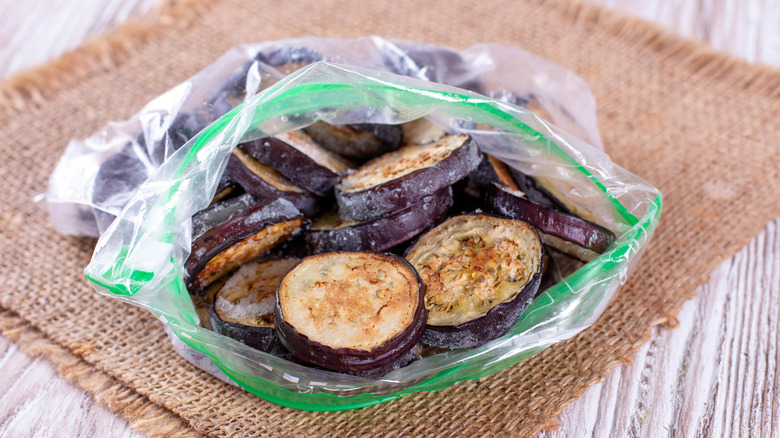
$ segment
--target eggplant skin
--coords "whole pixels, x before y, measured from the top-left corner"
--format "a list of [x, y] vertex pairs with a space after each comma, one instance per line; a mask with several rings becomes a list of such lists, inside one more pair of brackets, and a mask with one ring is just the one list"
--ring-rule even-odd
[[[380, 369], [387, 370], [392, 364], [411, 350], [420, 338], [424, 330], [427, 319], [427, 311], [424, 305], [424, 299], [426, 288], [425, 284], [410, 264], [402, 258], [391, 254], [367, 253], [345, 253], [349, 254], [360, 254], [383, 258], [393, 264], [398, 263], [413, 272], [417, 282], [418, 294], [418, 303], [414, 311], [411, 323], [399, 333], [383, 343], [369, 350], [346, 348], [334, 348], [313, 340], [301, 333], [290, 323], [285, 319], [280, 300], [280, 289], [286, 287], [284, 278], [280, 281], [276, 296], [276, 303], [274, 315], [274, 322], [280, 342], [295, 356], [302, 361], [335, 371], [350, 373], [358, 373], [374, 369]], [[301, 261], [299, 265], [314, 257], [326, 257], [330, 254], [324, 254], [306, 258]], [[296, 270], [295, 266], [290, 272]]]
[[[184, 265], [188, 290], [194, 294], [200, 294], [212, 283], [230, 272], [227, 265], [239, 260], [221, 261], [213, 262], [222, 253], [237, 245], [248, 245], [253, 246], [243, 255], [250, 259], [251, 253], [257, 252], [256, 256], [288, 238], [293, 233], [303, 225], [304, 221], [300, 212], [288, 201], [280, 199], [271, 201], [260, 202], [242, 213], [205, 232], [193, 242], [191, 253]], [[257, 241], [253, 239], [268, 228], [280, 224], [280, 232], [292, 227], [292, 233], [285, 235], [273, 236], [269, 239]], [[211, 264], [207, 274], [202, 273]]]
[[565, 204], [546, 189], [539, 185], [534, 178], [516, 169], [510, 167], [510, 172], [520, 191], [522, 191], [529, 200], [547, 208], [564, 212], [569, 213], [569, 209]]
[[339, 174], [318, 163], [315, 159], [279, 138], [267, 137], [242, 144], [240, 147], [251, 156], [275, 169], [295, 184], [320, 196], [325, 196], [341, 179]]
[[478, 188], [483, 189], [495, 182], [505, 185], [514, 190], [520, 190], [513, 178], [508, 166], [496, 158], [488, 154], [483, 154], [480, 164], [468, 177]]
[[452, 188], [448, 186], [429, 196], [425, 196], [418, 202], [400, 211], [390, 213], [377, 219], [367, 221], [332, 229], [317, 229], [317, 219], [313, 222], [312, 226], [304, 235], [309, 251], [313, 254], [334, 251], [385, 251], [411, 239], [426, 229], [437, 224], [443, 220], [453, 204]]
[[[593, 256], [603, 253], [615, 242], [615, 235], [607, 229], [599, 225], [573, 215], [551, 209], [510, 193], [494, 183], [486, 192], [486, 203], [495, 213], [528, 222], [535, 226], [543, 235], [544, 242], [568, 254], [576, 257], [586, 262], [592, 260]], [[580, 251], [562, 242], [568, 242], [575, 245], [585, 251]]]
[[[472, 141], [471, 137], [467, 137], [461, 146], [439, 161], [429, 166], [420, 168], [391, 180], [359, 190], [349, 190], [345, 184], [347, 178], [343, 179], [341, 183], [336, 186], [336, 197], [341, 218], [348, 221], [360, 221], [378, 217], [390, 212], [400, 210], [413, 204], [422, 197], [431, 195], [439, 190], [456, 182], [467, 175], [478, 166], [481, 158], [476, 143]], [[406, 150], [406, 146], [392, 154], [401, 154]], [[413, 147], [421, 147], [418, 145], [409, 145]], [[374, 162], [370, 162], [365, 165], [369, 166]], [[380, 157], [376, 160], [384, 159]]]
[[406, 257], [419, 271], [428, 288], [426, 304], [430, 314], [421, 342], [432, 346], [451, 349], [476, 347], [505, 334], [522, 314], [533, 299], [541, 283], [543, 251], [539, 235], [533, 226], [522, 221], [481, 214], [455, 216], [422, 236], [407, 252]]
[[[276, 176], [271, 174], [261, 176], [255, 173], [243, 163], [235, 151], [229, 158], [225, 173], [229, 175], [230, 180], [242, 187], [248, 193], [260, 200], [271, 200], [279, 198], [288, 200], [306, 216], [311, 216], [315, 214], [319, 208], [318, 203], [318, 198], [315, 194], [296, 186], [292, 186], [280, 188], [275, 186], [265, 179]], [[269, 172], [276, 172], [269, 168]]]
[[315, 141], [327, 149], [336, 153], [355, 160], [366, 160], [397, 149], [401, 146], [403, 139], [403, 129], [398, 125], [366, 124], [343, 125], [339, 126], [320, 121], [304, 129]]
[[421, 338], [422, 343], [437, 347], [452, 349], [477, 347], [495, 339], [507, 333], [512, 326], [517, 321], [532, 302], [540, 285], [542, 275], [540, 271], [533, 276], [531, 281], [526, 284], [521, 292], [512, 300], [495, 306], [485, 315], [481, 317], [456, 326], [427, 326]]
[[220, 318], [215, 310], [215, 300], [209, 308], [209, 320], [214, 331], [220, 334], [236, 340], [250, 347], [287, 359], [293, 358], [286, 348], [280, 342], [274, 329], [269, 327], [257, 327], [226, 321]]

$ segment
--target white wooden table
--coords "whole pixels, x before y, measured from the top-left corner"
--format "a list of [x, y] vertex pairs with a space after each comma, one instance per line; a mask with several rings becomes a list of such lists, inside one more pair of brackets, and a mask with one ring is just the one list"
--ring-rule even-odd
[[[615, 369], [604, 381], [590, 388], [582, 398], [568, 406], [559, 417], [561, 428], [554, 432], [542, 432], [539, 437], [686, 436], [747, 436], [780, 437], [780, 221], [779, 217], [746, 247], [713, 271], [709, 283], [700, 287], [696, 298], [686, 303], [677, 316], [681, 324], [676, 330], [654, 329], [652, 340], [643, 346], [633, 360], [633, 365]], [[46, 360], [28, 357], [17, 345], [0, 335], [0, 436], [38, 436], [45, 437], [88, 436], [139, 437], [120, 416], [102, 407], [87, 394], [63, 380]], [[0, 0], [0, 78], [51, 58], [104, 29], [153, 7], [155, 0], [80, 0], [53, 6], [49, 0]], [[645, 2], [640, 0], [591, 0], [622, 9], [658, 23], [681, 34], [710, 42], [714, 47], [759, 62], [780, 66], [780, 3], [769, 0], [689, 0]]]

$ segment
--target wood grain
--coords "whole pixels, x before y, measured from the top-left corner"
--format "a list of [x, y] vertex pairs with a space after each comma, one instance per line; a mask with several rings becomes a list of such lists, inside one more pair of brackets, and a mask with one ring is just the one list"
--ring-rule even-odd
[[84, 40], [124, 21], [131, 15], [151, 10], [158, 0], [80, 0], [72, 2], [53, 2], [49, 0], [0, 0], [0, 78], [46, 61], [81, 44]]
[[141, 438], [130, 427], [127, 422], [113, 412], [98, 404], [87, 394], [58, 376], [56, 370], [47, 360], [39, 358], [33, 359], [19, 350], [17, 345], [0, 335], [0, 436], [15, 437], [61, 437], [65, 436], [84, 437], [94, 437]]
[[745, 248], [713, 272], [708, 283], [699, 288], [697, 298], [686, 303], [678, 316], [681, 325], [674, 330], [655, 328], [651, 342], [642, 347], [635, 357], [633, 365], [617, 369], [602, 382], [590, 388], [582, 398], [568, 406], [559, 418], [562, 425], [558, 431], [542, 433], [538, 437], [648, 437], [669, 436], [692, 437], [780, 437], [780, 325], [780, 219], [770, 223], [764, 231]]
[[[581, 399], [569, 405], [559, 417], [562, 426], [558, 431], [541, 433], [538, 437], [685, 436], [735, 436], [780, 437], [780, 328], [780, 238], [780, 218], [770, 224], [752, 243], [713, 272], [709, 283], [700, 288], [697, 298], [685, 304], [678, 317], [681, 325], [676, 330], [654, 329], [652, 340], [639, 350], [632, 366], [617, 368], [602, 382], [590, 388]], [[97, 404], [87, 394], [58, 377], [50, 363], [24, 355], [12, 342], [0, 336], [0, 436], [128, 436], [138, 437], [121, 417]], [[0, 0], [0, 77], [50, 59], [104, 29], [154, 5], [156, 0], [84, 0], [54, 5], [49, 0]], [[621, 9], [663, 25], [683, 35], [707, 41], [716, 48], [756, 61], [780, 66], [780, 3], [769, 0], [660, 0], [652, 3], [635, 0], [592, 0], [596, 3]]]
[[737, 55], [751, 62], [780, 66], [780, 2], [771, 0], [668, 0], [642, 1], [638, 0], [590, 0], [590, 2], [621, 10], [661, 25], [683, 36], [707, 42], [716, 49]]

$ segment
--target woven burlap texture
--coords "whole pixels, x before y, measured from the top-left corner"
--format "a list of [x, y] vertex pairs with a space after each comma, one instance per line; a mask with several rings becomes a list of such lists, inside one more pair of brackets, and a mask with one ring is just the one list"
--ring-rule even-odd
[[[718, 263], [740, 248], [780, 213], [778, 157], [780, 130], [780, 73], [769, 68], [752, 66], [661, 31], [655, 26], [592, 6], [566, 1], [501, 1], [474, 7], [465, 0], [416, 2], [246, 2], [226, 1], [171, 4], [152, 18], [125, 27], [50, 64], [0, 84], [0, 145], [3, 155], [0, 172], [5, 183], [0, 202], [0, 330], [33, 353], [50, 357], [65, 376], [129, 419], [135, 428], [154, 435], [172, 434], [304, 436], [530, 435], [556, 425], [555, 415], [613, 368], [628, 361], [657, 324], [674, 325], [674, 315]], [[31, 199], [46, 186], [47, 179], [69, 138], [90, 136], [110, 120], [125, 120], [150, 99], [206, 66], [230, 47], [242, 43], [306, 35], [352, 37], [372, 34], [461, 47], [484, 41], [514, 45], [561, 64], [588, 80], [598, 101], [600, 125], [606, 149], [615, 162], [660, 188], [665, 195], [662, 222], [637, 270], [596, 324], [581, 334], [489, 378], [459, 383], [440, 391], [414, 394], [385, 404], [352, 411], [324, 413], [297, 411], [268, 403], [196, 369], [174, 352], [159, 323], [147, 312], [95, 294], [82, 275], [95, 240], [57, 235]]]

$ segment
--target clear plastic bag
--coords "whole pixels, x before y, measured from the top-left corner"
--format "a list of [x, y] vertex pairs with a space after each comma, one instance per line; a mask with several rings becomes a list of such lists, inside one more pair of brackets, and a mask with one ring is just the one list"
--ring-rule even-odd
[[97, 237], [111, 223], [145, 180], [173, 153], [195, 134], [242, 102], [283, 78], [289, 65], [324, 60], [419, 78], [467, 89], [513, 104], [534, 108], [551, 122], [596, 147], [602, 148], [596, 121], [595, 103], [586, 83], [570, 71], [516, 48], [482, 43], [461, 51], [418, 43], [385, 39], [373, 36], [350, 40], [321, 39], [311, 37], [254, 44], [236, 47], [198, 74], [151, 101], [130, 120], [112, 123], [92, 137], [82, 140], [72, 139], [52, 175], [46, 195], [47, 207], [52, 217], [58, 218], [53, 224], [61, 233]]
[[[632, 270], [658, 222], [661, 206], [661, 192], [612, 163], [601, 150], [576, 137], [598, 142], [592, 98], [581, 80], [559, 75], [557, 87], [540, 72], [565, 71], [515, 49], [485, 45], [459, 53], [440, 48], [373, 38], [348, 41], [309, 39], [262, 44], [235, 49], [197, 76], [156, 100], [129, 123], [110, 126], [101, 138], [88, 140], [116, 153], [144, 120], [167, 132], [154, 114], [163, 105], [179, 110], [205, 87], [224, 89], [225, 79], [250, 64], [244, 101], [177, 149], [166, 144], [159, 156], [168, 156], [135, 192], [126, 194], [124, 209], [99, 211], [119, 215], [101, 235], [86, 274], [99, 292], [147, 309], [157, 316], [178, 339], [174, 344], [187, 359], [202, 364], [204, 356], [233, 381], [260, 397], [284, 405], [303, 409], [332, 410], [366, 406], [416, 391], [439, 389], [458, 381], [491, 375], [579, 332], [596, 320]], [[240, 142], [301, 128], [321, 119], [334, 124], [369, 123], [402, 123], [425, 116], [450, 131], [470, 133], [481, 149], [546, 184], [580, 214], [614, 231], [618, 241], [600, 256], [542, 293], [506, 335], [477, 348], [444, 352], [420, 359], [377, 380], [309, 368], [259, 351], [201, 327], [183, 281], [182, 266], [191, 249], [191, 216], [210, 204], [231, 149]], [[546, 95], [537, 87], [550, 87], [545, 108], [554, 118], [556, 107], [576, 136], [550, 124], [525, 109], [458, 88], [382, 72], [378, 68], [470, 87], [507, 100]], [[305, 57], [315, 53], [337, 63], [317, 62], [279, 80], [282, 72], [267, 75], [258, 68], [270, 68], [273, 53], [294, 61], [290, 48]], [[513, 72], [518, 81], [537, 81], [533, 92], [499, 83], [501, 62], [531, 73]], [[74, 203], [57, 203], [50, 197], [51, 202], [83, 213], [72, 217], [82, 219], [89, 217]], [[145, 142], [163, 137], [147, 127]], [[430, 61], [422, 67], [412, 58], [416, 57]], [[86, 209], [101, 209], [97, 204], [86, 202]], [[571, 96], [562, 91], [568, 89], [585, 96]], [[466, 63], [456, 64], [453, 53]], [[258, 79], [252, 86], [253, 68]]]

